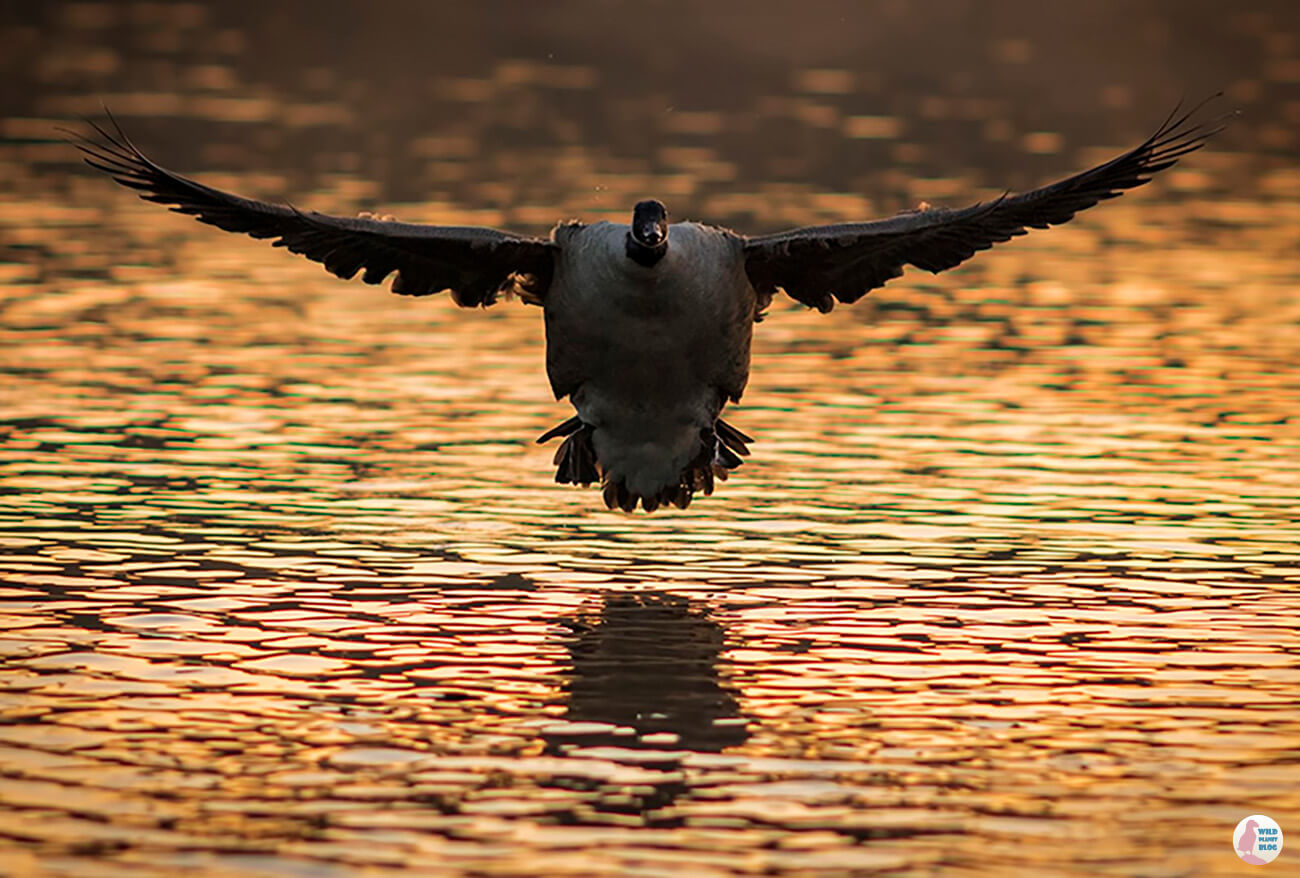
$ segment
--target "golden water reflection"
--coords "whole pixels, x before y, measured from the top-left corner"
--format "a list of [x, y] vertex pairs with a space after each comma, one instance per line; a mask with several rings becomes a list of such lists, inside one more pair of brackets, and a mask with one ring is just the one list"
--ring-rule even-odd
[[[81, 42], [147, 8], [51, 3], [60, 40], [32, 76], [32, 103], [0, 119], [0, 626], [0, 870], [64, 875], [498, 873], [735, 873], [1232, 874], [1231, 826], [1251, 812], [1300, 826], [1300, 596], [1299, 176], [1267, 154], [1288, 144], [1265, 118], [1162, 180], [1057, 231], [1020, 240], [945, 277], [910, 276], [829, 317], [780, 304], [758, 330], [752, 386], [733, 420], [759, 440], [738, 476], [689, 510], [631, 518], [602, 511], [597, 494], [558, 487], [535, 436], [564, 416], [546, 387], [537, 312], [519, 306], [469, 312], [330, 280], [316, 267], [180, 219], [74, 170], [75, 157], [41, 126], [98, 105], [84, 68], [106, 75], [113, 107], [168, 152], [163, 161], [252, 193], [339, 212], [382, 205], [403, 218], [540, 227], [569, 212], [593, 218], [655, 190], [692, 215], [751, 229], [845, 218], [984, 189], [1000, 155], [1011, 185], [1028, 185], [1099, 158], [1083, 147], [1128, 140], [1123, 94], [1106, 92], [1118, 129], [1085, 140], [1023, 126], [1012, 97], [932, 95], [893, 107], [879, 74], [821, 63], [786, 77], [745, 110], [723, 100], [670, 114], [596, 62], [500, 59], [474, 75], [437, 77], [438, 127], [394, 110], [391, 149], [359, 137], [373, 104], [337, 95], [327, 65], [256, 88], [240, 79], [240, 29], [212, 24], [215, 8], [184, 4], [139, 47], [95, 55]], [[1259, 73], [1231, 93], [1287, 107], [1294, 73], [1268, 33], [1286, 28], [1251, 12], [1224, 27], [1263, 41]], [[1040, 43], [1004, 39], [988, 51], [1015, 70]], [[653, 114], [662, 141], [646, 156], [622, 139]], [[556, 106], [537, 142], [498, 136]], [[980, 132], [945, 177], [954, 127]], [[171, 91], [144, 88], [145, 70], [171, 70]]]

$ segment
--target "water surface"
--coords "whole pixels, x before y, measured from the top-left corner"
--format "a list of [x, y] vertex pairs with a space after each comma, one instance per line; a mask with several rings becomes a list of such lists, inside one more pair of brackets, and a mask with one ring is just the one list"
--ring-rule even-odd
[[[1012, 109], [1034, 83], [1010, 75], [1033, 60], [1049, 79], [1069, 67], [1030, 18], [1022, 41], [992, 38], [980, 57], [1018, 84], [920, 83], [904, 102], [886, 74], [838, 62], [830, 29], [818, 43], [792, 36], [787, 60], [727, 45], [719, 58], [750, 76], [750, 96], [673, 78], [645, 88], [615, 59], [507, 47], [427, 77], [428, 116], [411, 115], [403, 92], [368, 101], [391, 76], [327, 63], [267, 67], [268, 31], [222, 20], [215, 7], [64, 3], [5, 32], [13, 47], [54, 39], [0, 122], [0, 571], [0, 871], [59, 875], [572, 874], [1239, 874], [1229, 840], [1239, 818], [1262, 811], [1300, 833], [1300, 355], [1300, 175], [1279, 158], [1296, 105], [1293, 14], [1253, 12], [1223, 25], [1230, 39], [1263, 47], [1230, 81], [1237, 102], [1272, 109], [1152, 185], [1053, 232], [1033, 234], [940, 278], [915, 273], [828, 317], [780, 302], [756, 335], [754, 379], [731, 420], [757, 438], [752, 459], [713, 497], [655, 516], [606, 513], [597, 493], [552, 485], [551, 452], [531, 439], [568, 415], [545, 385], [539, 312], [516, 303], [478, 312], [332, 280], [315, 265], [171, 215], [77, 169], [48, 127], [108, 97], [144, 147], [215, 184], [340, 214], [378, 207], [406, 219], [543, 229], [561, 215], [613, 216], [650, 191], [680, 214], [753, 230], [882, 214], [922, 199], [952, 203], [1050, 179], [1134, 142], [1165, 105], [1137, 91], [1104, 93], [1079, 111], [1112, 126], [1062, 134], [1040, 126], [1070, 114]], [[313, 52], [321, 25], [305, 22], [287, 57]], [[466, 24], [536, 33], [540, 22]]]

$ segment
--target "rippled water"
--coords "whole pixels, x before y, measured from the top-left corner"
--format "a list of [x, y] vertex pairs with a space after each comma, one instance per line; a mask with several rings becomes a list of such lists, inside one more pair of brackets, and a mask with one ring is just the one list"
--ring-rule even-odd
[[[1243, 815], [1265, 812], [1300, 834], [1300, 230], [1300, 174], [1274, 155], [1292, 146], [1276, 119], [1298, 118], [1293, 18], [1239, 15], [1227, 30], [1265, 46], [1231, 99], [1280, 112], [1251, 120], [1153, 186], [937, 278], [916, 273], [827, 318], [781, 303], [758, 329], [751, 389], [731, 420], [759, 441], [737, 476], [687, 511], [630, 516], [603, 511], [598, 494], [552, 485], [551, 451], [530, 440], [568, 414], [547, 392], [538, 312], [515, 305], [474, 312], [331, 280], [318, 267], [174, 216], [82, 172], [48, 127], [105, 94], [162, 162], [265, 196], [343, 213], [378, 204], [404, 218], [542, 227], [566, 212], [595, 218], [656, 190], [698, 217], [751, 229], [868, 215], [922, 198], [962, 203], [988, 183], [974, 171], [942, 178], [945, 126], [988, 113], [964, 167], [999, 152], [1014, 186], [1042, 182], [1133, 140], [1138, 113], [1074, 149], [1001, 113], [1013, 99], [935, 97], [870, 112], [887, 88], [860, 70], [810, 65], [746, 109], [723, 100], [673, 115], [600, 63], [499, 50], [485, 72], [435, 79], [446, 121], [389, 149], [347, 139], [370, 106], [346, 91], [328, 104], [329, 65], [272, 75], [257, 68], [259, 31], [214, 23], [220, 12], [192, 5], [51, 4], [37, 32], [58, 37], [0, 123], [0, 573], [0, 872], [14, 875], [528, 873], [1238, 874], [1231, 829]], [[527, 108], [550, 107], [554, 123], [536, 145], [505, 136]], [[727, 139], [749, 117], [783, 135], [727, 159]], [[1003, 67], [1046, 59], [1033, 33], [993, 48]], [[653, 116], [662, 145], [640, 157], [618, 132]], [[32, 24], [9, 23], [8, 47], [32, 45]]]

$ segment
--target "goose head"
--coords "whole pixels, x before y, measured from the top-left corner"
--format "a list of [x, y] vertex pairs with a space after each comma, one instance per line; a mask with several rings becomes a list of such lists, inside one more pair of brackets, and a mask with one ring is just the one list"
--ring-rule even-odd
[[668, 245], [668, 231], [667, 210], [661, 202], [652, 199], [638, 202], [634, 208], [632, 220], [626, 243], [627, 256], [642, 266], [653, 266], [666, 254]]

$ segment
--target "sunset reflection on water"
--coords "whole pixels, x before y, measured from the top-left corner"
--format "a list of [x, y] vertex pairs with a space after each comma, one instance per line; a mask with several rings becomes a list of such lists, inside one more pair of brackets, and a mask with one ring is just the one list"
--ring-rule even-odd
[[[1300, 594], [1300, 267], [1300, 173], [1289, 158], [1300, 99], [1296, 15], [1285, 5], [1229, 16], [1224, 33], [1259, 50], [1222, 84], [1245, 115], [1225, 136], [1158, 181], [1061, 228], [1015, 241], [945, 276], [913, 273], [827, 317], [781, 301], [756, 332], [753, 379], [733, 423], [757, 438], [752, 459], [710, 499], [654, 516], [606, 513], [597, 493], [553, 485], [551, 453], [531, 440], [567, 414], [546, 386], [539, 312], [513, 303], [479, 312], [336, 281], [305, 261], [172, 215], [82, 171], [51, 129], [106, 102], [151, 155], [211, 184], [332, 213], [378, 208], [407, 220], [544, 230], [558, 218], [622, 216], [635, 198], [657, 193], [676, 214], [753, 231], [885, 214], [923, 200], [956, 204], [1060, 177], [1136, 142], [1167, 108], [1164, 96], [1107, 81], [1072, 114], [1038, 104], [1027, 64], [1052, 81], [1075, 62], [1052, 56], [1044, 18], [982, 48], [964, 83], [918, 78], [904, 94], [887, 66], [849, 66], [828, 28], [823, 49], [793, 32], [784, 61], [720, 38], [713, 64], [743, 70], [752, 91], [651, 66], [661, 82], [645, 89], [598, 49], [551, 58], [537, 40], [470, 60], [470, 36], [413, 98], [389, 55], [338, 46], [337, 66], [311, 56], [328, 24], [305, 21], [277, 67], [261, 51], [288, 6], [271, 2], [258, 29], [199, 4], [50, 3], [44, 12], [8, 12], [3, 36], [30, 93], [5, 97], [0, 149], [0, 871], [16, 874], [249, 874], [548, 873], [1236, 874], [1231, 828], [1248, 813], [1300, 827]], [[467, 16], [473, 34], [562, 32], [543, 22]], [[356, 44], [405, 39], [392, 24], [357, 23]], [[880, 4], [875, 26], [915, 27], [900, 5]], [[694, 32], [666, 45], [685, 57], [700, 50]], [[1179, 30], [1158, 44], [1176, 68]], [[732, 34], [702, 11], [699, 33]]]

